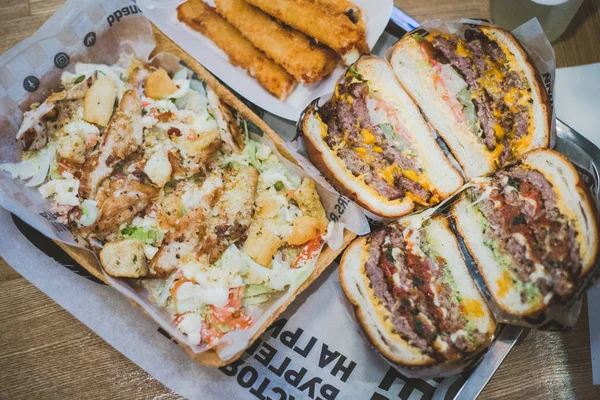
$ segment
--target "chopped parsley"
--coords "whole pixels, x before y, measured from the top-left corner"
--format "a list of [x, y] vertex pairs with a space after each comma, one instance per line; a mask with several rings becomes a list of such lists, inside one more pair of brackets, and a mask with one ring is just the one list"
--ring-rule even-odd
[[76, 84], [78, 84], [84, 81], [86, 77], [86, 75], [81, 75], [79, 76], [75, 79], [73, 83]]

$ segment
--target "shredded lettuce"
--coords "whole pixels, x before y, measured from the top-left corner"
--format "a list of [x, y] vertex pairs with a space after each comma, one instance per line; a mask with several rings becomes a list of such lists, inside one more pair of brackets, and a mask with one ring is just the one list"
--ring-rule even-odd
[[470, 91], [466, 88], [462, 88], [457, 94], [457, 98], [459, 102], [463, 105], [463, 110], [464, 114], [470, 125], [471, 131], [481, 138], [483, 132], [479, 124], [474, 104], [472, 100], [472, 96]]
[[394, 136], [394, 130], [391, 124], [387, 123], [382, 123], [378, 125], [381, 130], [386, 138], [387, 140], [392, 141]]
[[276, 291], [263, 284], [256, 285], [250, 284], [245, 286], [244, 295], [242, 301], [244, 305], [254, 305], [263, 303], [269, 300], [271, 292], [272, 293]]
[[282, 165], [277, 157], [273, 154], [268, 146], [259, 142], [246, 138], [244, 150], [241, 154], [234, 153], [222, 156], [220, 159], [221, 166], [226, 166], [237, 167], [250, 165], [257, 169], [269, 182], [266, 186], [272, 186], [281, 181], [286, 188], [295, 189], [300, 185], [301, 179], [288, 171], [286, 167]]
[[247, 306], [261, 304], [265, 302], [269, 301], [270, 297], [268, 294], [263, 294], [265, 295], [261, 295], [250, 297], [243, 297], [242, 301], [242, 305]]
[[425, 40], [423, 36], [421, 34], [417, 33], [414, 33], [410, 35], [419, 43]]
[[244, 295], [244, 297], [251, 297], [255, 296], [262, 295], [274, 292], [275, 291], [267, 286], [268, 285], [262, 284], [249, 284], [245, 286]]
[[[254, 286], [263, 286], [273, 291], [282, 291], [289, 287], [295, 288], [302, 284], [311, 274], [313, 269], [311, 265], [300, 268], [291, 268], [289, 264], [283, 260], [282, 255], [279, 251], [273, 259], [272, 268], [266, 268], [255, 262], [249, 257], [243, 253], [246, 260], [245, 271], [245, 282]], [[257, 288], [250, 290], [257, 291]]]
[[358, 80], [364, 81], [365, 80], [362, 74], [360, 74], [356, 68], [356, 64], [352, 64], [348, 69], [346, 73], [347, 75], [352, 77]]
[[146, 244], [153, 244], [160, 243], [162, 240], [164, 235], [162, 231], [160, 230], [145, 226], [126, 226], [121, 229], [121, 233], [124, 237], [134, 239], [141, 241]]

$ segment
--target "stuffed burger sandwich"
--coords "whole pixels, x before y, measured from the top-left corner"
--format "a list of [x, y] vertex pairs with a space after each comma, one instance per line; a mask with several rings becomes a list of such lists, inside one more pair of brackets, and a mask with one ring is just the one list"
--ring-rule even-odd
[[381, 217], [396, 218], [410, 213], [417, 207], [434, 205], [454, 193], [463, 183], [462, 176], [453, 166], [436, 141], [430, 127], [411, 98], [398, 82], [389, 64], [385, 61], [372, 56], [364, 56], [352, 65], [338, 84], [331, 99], [320, 108], [313, 104], [307, 109], [301, 123], [309, 158], [338, 189], [368, 211]]
[[452, 207], [452, 214], [459, 232], [475, 261], [493, 299], [504, 312], [519, 317], [535, 315], [553, 305], [568, 303], [578, 292], [598, 262], [598, 224], [596, 208], [587, 188], [574, 167], [562, 154], [552, 150], [535, 150], [526, 154], [519, 163], [498, 171], [491, 177], [476, 182], [473, 188], [466, 190]]
[[551, 125], [551, 107], [548, 96], [533, 62], [523, 47], [511, 33], [497, 27], [459, 24], [455, 33], [420, 30], [406, 35], [391, 49], [389, 60], [401, 84], [416, 102], [428, 120], [447, 144], [468, 178], [486, 175], [532, 149], [549, 146]]
[[371, 342], [383, 356], [396, 364], [408, 367], [423, 367], [437, 365], [455, 365], [479, 353], [490, 345], [496, 326], [495, 320], [471, 278], [455, 237], [451, 231], [446, 217], [439, 215], [424, 220], [417, 213], [368, 236], [357, 239], [345, 250], [340, 266], [340, 278], [344, 292], [355, 308], [358, 319]]

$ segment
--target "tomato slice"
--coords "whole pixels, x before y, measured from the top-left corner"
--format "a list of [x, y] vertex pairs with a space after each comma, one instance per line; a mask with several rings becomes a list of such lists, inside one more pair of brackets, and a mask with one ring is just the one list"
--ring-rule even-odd
[[242, 305], [242, 300], [244, 291], [244, 287], [231, 288], [229, 294], [229, 301], [225, 306], [220, 308], [210, 305], [211, 313], [211, 325], [220, 324], [226, 324], [235, 329], [246, 329], [252, 325], [253, 318], [245, 314], [243, 309], [241, 309]]
[[301, 264], [317, 256], [321, 249], [323, 241], [320, 237], [310, 241], [306, 244], [305, 244], [300, 253], [297, 257], [291, 268], [299, 268]]

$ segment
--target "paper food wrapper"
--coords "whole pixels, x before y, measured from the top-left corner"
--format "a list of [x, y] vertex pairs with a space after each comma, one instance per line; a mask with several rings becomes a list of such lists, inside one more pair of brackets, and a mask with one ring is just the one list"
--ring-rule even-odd
[[[113, 0], [109, 1], [89, 0], [81, 1], [69, 0], [34, 36], [19, 44], [0, 57], [0, 163], [19, 162], [21, 151], [15, 137], [20, 125], [23, 113], [34, 102], [42, 102], [53, 91], [60, 88], [60, 76], [63, 71], [71, 71], [77, 62], [100, 64], [115, 64], [122, 53], [134, 54], [140, 59], [147, 60], [155, 46], [151, 25], [135, 4], [126, 0]], [[51, 204], [34, 188], [2, 171], [0, 175], [0, 205], [18, 216], [50, 239], [60, 241], [73, 246], [78, 246], [65, 225], [57, 221], [57, 214], [51, 211]], [[318, 190], [328, 215], [335, 216], [333, 234], [327, 243], [334, 251], [342, 245], [344, 228], [360, 234], [368, 232], [368, 223], [359, 209], [349, 202], [341, 211], [338, 204], [346, 201], [330, 187], [320, 186]], [[106, 280], [117, 290], [140, 305], [162, 328], [181, 343], [188, 344], [194, 353], [207, 351], [206, 345], [192, 345], [182, 333], [172, 325], [170, 316], [165, 311], [152, 303], [144, 290], [125, 279], [118, 279], [105, 275]], [[263, 308], [255, 307], [251, 310], [256, 321], [250, 329], [231, 332], [224, 335], [216, 349], [222, 359], [227, 360], [246, 347], [251, 337], [260, 329], [267, 317], [293, 295], [297, 287], [292, 287]], [[161, 53], [152, 62], [171, 71], [180, 67], [178, 58]], [[301, 177], [309, 176], [303, 170], [276, 153], [286, 166]], [[252, 134], [253, 138], [263, 141], [256, 134]], [[272, 143], [266, 141], [274, 151]]]
[[[119, 351], [171, 389], [190, 399], [217, 400], [225, 398], [236, 399], [370, 399], [378, 400], [397, 399], [471, 399], [475, 397], [510, 350], [521, 332], [519, 328], [505, 327], [477, 368], [448, 378], [416, 379], [403, 374], [380, 357], [362, 337], [340, 286], [337, 268], [328, 268], [245, 353], [242, 357], [228, 366], [217, 369], [204, 367], [191, 360], [183, 349], [156, 323], [112, 288], [78, 275], [36, 248], [15, 225], [8, 212], [0, 209], [0, 255], [22, 275]], [[55, 255], [65, 264], [71, 262]], [[35, 243], [35, 238], [28, 233], [28, 237]]]

